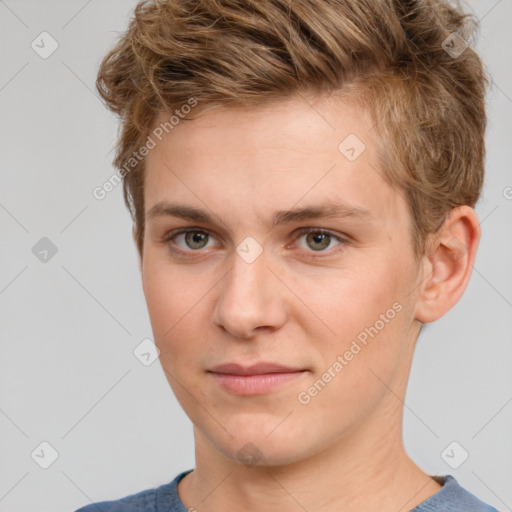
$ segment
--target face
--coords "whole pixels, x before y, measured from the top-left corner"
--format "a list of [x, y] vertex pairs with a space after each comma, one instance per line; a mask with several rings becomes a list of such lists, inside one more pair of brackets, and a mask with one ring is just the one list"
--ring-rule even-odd
[[333, 96], [320, 98], [293, 98], [269, 107], [215, 110], [179, 124], [148, 154], [145, 183], [146, 224], [142, 260], [142, 281], [155, 340], [160, 352], [160, 361], [173, 391], [195, 427], [217, 453], [235, 461], [252, 460], [259, 464], [285, 464], [303, 460], [349, 439], [401, 423], [399, 400], [388, 390], [404, 388], [419, 326], [414, 317], [414, 289], [418, 274], [410, 237], [411, 218], [405, 199], [382, 179], [371, 122], [365, 112]]

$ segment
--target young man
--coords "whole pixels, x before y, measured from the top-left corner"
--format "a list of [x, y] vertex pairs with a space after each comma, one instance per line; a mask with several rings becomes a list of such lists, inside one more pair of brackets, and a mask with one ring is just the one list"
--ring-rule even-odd
[[101, 65], [97, 86], [110, 109], [121, 116], [122, 128], [115, 163], [124, 182], [125, 198], [134, 218], [134, 238], [139, 250], [144, 292], [162, 367], [179, 402], [194, 424], [196, 467], [177, 476], [171, 483], [114, 501], [88, 505], [80, 511], [269, 511], [451, 511], [482, 512], [495, 510], [462, 488], [452, 476], [429, 476], [408, 457], [402, 442], [403, 403], [414, 349], [422, 324], [437, 321], [457, 303], [468, 284], [481, 232], [474, 208], [483, 183], [486, 78], [479, 58], [465, 43], [470, 34], [465, 14], [443, 2], [420, 0], [414, 2], [318, 0], [223, 0], [194, 2], [176, 0], [139, 3], [129, 29]]

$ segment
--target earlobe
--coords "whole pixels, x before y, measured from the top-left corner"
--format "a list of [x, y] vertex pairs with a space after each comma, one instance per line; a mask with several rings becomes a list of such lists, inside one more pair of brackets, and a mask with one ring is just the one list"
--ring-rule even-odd
[[416, 305], [416, 319], [424, 323], [430, 323], [442, 317], [456, 304], [463, 294], [470, 279], [480, 238], [480, 228], [478, 219], [473, 209], [468, 206], [461, 206], [453, 209], [438, 232], [432, 238], [428, 252], [425, 256], [421, 286]]

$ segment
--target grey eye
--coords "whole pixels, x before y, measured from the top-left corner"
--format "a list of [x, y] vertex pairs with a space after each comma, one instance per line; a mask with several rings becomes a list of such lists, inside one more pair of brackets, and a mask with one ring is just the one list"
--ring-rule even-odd
[[315, 232], [311, 232], [306, 235], [306, 242], [310, 248], [316, 251], [322, 250], [326, 248], [330, 245], [331, 240], [332, 236], [326, 233]]
[[187, 248], [195, 250], [200, 249], [206, 247], [209, 240], [209, 234], [203, 232], [197, 231], [188, 231], [180, 234], [176, 238], [177, 242], [180, 237], [184, 237]]

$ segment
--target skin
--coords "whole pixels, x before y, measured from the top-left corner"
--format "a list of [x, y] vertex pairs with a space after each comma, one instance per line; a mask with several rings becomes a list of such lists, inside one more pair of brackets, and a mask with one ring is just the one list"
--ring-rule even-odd
[[[221, 108], [180, 123], [147, 155], [145, 185], [146, 229], [140, 263], [144, 292], [162, 367], [175, 395], [194, 425], [196, 468], [179, 483], [178, 493], [186, 507], [208, 512], [227, 510], [333, 511], [410, 510], [442, 488], [407, 456], [402, 441], [403, 402], [415, 345], [422, 322], [433, 322], [445, 314], [460, 298], [468, 284], [480, 236], [478, 220], [473, 209], [464, 206], [453, 209], [440, 231], [431, 237], [428, 252], [419, 260], [414, 257], [410, 232], [412, 219], [405, 198], [382, 179], [372, 124], [365, 111], [332, 97], [294, 97], [268, 107]], [[207, 370], [220, 363], [237, 362], [247, 365], [263, 360], [309, 370], [287, 384], [263, 396], [238, 396], [225, 392]], [[307, 405], [296, 397], [318, 380], [366, 327], [372, 326], [396, 303], [402, 308]], [[368, 218], [323, 218], [300, 220], [272, 227], [273, 213], [328, 202], [349, 204], [369, 211]], [[148, 215], [155, 205], [163, 201], [197, 207], [212, 215], [212, 222], [188, 220], [166, 214]], [[354, 162], [349, 161], [337, 148], [348, 134], [355, 134], [367, 147]], [[247, 236], [255, 238], [263, 252], [249, 264], [235, 250]], [[169, 238], [180, 227], [207, 234], [202, 244], [181, 236]], [[302, 228], [324, 229], [332, 234], [323, 243], [298, 231]], [[249, 441], [256, 449], [252, 463], [239, 459]]]

